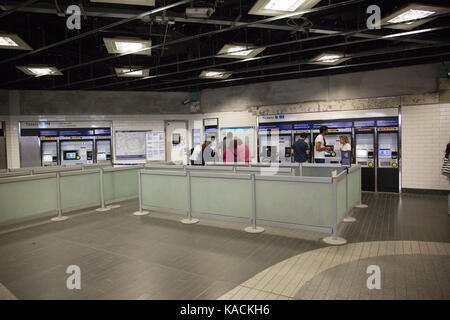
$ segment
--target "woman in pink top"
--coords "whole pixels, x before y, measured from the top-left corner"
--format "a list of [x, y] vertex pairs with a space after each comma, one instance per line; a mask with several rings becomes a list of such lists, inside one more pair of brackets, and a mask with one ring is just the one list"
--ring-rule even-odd
[[225, 148], [223, 152], [223, 161], [226, 162], [235, 162], [236, 160], [235, 147], [234, 149], [235, 140], [232, 140], [227, 134], [227, 137], [225, 141]]
[[250, 162], [250, 156], [249, 147], [245, 144], [243, 143], [241, 139], [238, 139], [237, 144], [237, 149], [236, 153], [237, 155], [237, 162], [246, 162], [246, 163]]

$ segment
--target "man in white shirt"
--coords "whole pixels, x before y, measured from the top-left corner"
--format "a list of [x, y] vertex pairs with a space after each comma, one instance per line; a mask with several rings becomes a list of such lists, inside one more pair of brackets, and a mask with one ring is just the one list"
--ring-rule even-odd
[[201, 165], [202, 163], [202, 145], [200, 144], [196, 146], [195, 146], [190, 157], [191, 163], [193, 165]]
[[315, 142], [315, 153], [314, 155], [315, 163], [325, 163], [325, 151], [330, 151], [332, 147], [327, 147], [326, 144], [324, 137], [327, 135], [328, 131], [328, 127], [324, 126], [320, 126], [320, 134], [316, 137]]

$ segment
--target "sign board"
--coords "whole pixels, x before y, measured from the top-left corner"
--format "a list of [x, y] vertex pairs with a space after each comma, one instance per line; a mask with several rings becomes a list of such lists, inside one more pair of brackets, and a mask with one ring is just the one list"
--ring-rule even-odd
[[147, 133], [146, 144], [146, 157], [148, 161], [165, 161], [165, 131], [152, 131]]
[[76, 121], [72, 122], [66, 121], [22, 121], [20, 123], [21, 129], [38, 129], [42, 128], [45, 129], [50, 128], [54, 129], [75, 128], [104, 128], [111, 127], [111, 121]]
[[115, 131], [115, 155], [116, 159], [141, 159], [145, 160], [147, 156], [146, 143], [147, 134], [151, 131], [143, 130], [125, 130], [123, 131]]

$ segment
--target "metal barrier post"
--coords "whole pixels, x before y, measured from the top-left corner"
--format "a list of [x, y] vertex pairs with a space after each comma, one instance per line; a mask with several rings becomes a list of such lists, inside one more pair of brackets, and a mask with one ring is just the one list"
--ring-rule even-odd
[[142, 191], [141, 174], [141, 170], [139, 170], [138, 173], [138, 181], [139, 199], [139, 211], [134, 212], [133, 215], [140, 216], [146, 215], [149, 214], [149, 211], [143, 211], [142, 208]]
[[251, 226], [245, 228], [245, 231], [249, 233], [261, 233], [265, 231], [265, 229], [256, 225], [256, 191], [255, 174], [251, 174], [252, 204], [252, 211]]
[[352, 223], [350, 222], [354, 222], [357, 220], [353, 217], [350, 217], [350, 213], [351, 209], [349, 209], [349, 196], [348, 179], [348, 174], [349, 168], [347, 168], [346, 171], [347, 171], [346, 186], [346, 212], [345, 216], [342, 221], [345, 222]]
[[181, 223], [186, 224], [195, 224], [199, 222], [199, 219], [193, 218], [192, 217], [192, 212], [191, 184], [191, 180], [190, 171], [188, 171], [186, 172], [187, 182], [187, 199], [188, 207], [187, 218], [182, 219], [181, 222]]
[[360, 174], [360, 187], [359, 200], [359, 204], [358, 204], [354, 207], [359, 208], [368, 208], [368, 206], [367, 204], [363, 204], [362, 201], [362, 170], [363, 169], [359, 168]]
[[52, 220], [50, 221], [55, 221], [55, 222], [67, 220], [68, 218], [67, 216], [63, 216], [62, 213], [62, 204], [61, 197], [60, 178], [60, 173], [58, 172], [56, 172], [56, 180], [57, 198], [57, 204], [58, 216], [50, 219]]
[[332, 235], [324, 238], [323, 241], [328, 244], [333, 245], [342, 245], [347, 243], [347, 241], [343, 238], [341, 238], [337, 236], [338, 221], [338, 213], [337, 186], [337, 178], [332, 178], [332, 200], [333, 214], [333, 218]]
[[105, 206], [104, 193], [104, 189], [103, 174], [103, 170], [101, 167], [99, 170], [99, 175], [100, 193], [101, 207], [97, 209], [96, 210], [96, 211], [101, 212], [105, 212], [110, 210], [110, 208]]

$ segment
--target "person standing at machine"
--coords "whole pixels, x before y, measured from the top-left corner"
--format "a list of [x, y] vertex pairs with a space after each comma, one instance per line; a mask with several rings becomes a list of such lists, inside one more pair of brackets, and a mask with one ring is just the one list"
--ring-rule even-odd
[[310, 149], [309, 145], [305, 141], [305, 139], [309, 136], [305, 133], [300, 134], [300, 139], [295, 142], [292, 146], [291, 153], [294, 157], [294, 161], [297, 163], [303, 163], [307, 161], [310, 154]]
[[201, 160], [202, 154], [202, 146], [203, 145], [199, 144], [198, 145], [194, 147], [191, 153], [190, 159], [191, 163], [191, 165], [201, 165], [202, 158]]
[[231, 132], [228, 132], [226, 138], [224, 139], [223, 152], [222, 157], [224, 162], [235, 162], [234, 143], [233, 136]]
[[208, 162], [214, 162], [216, 159], [216, 153], [212, 148], [212, 142], [210, 141], [205, 141], [205, 142], [202, 146], [202, 157], [201, 164], [204, 165]]
[[[450, 140], [446, 147], [443, 165], [442, 168], [442, 174], [446, 176], [448, 180], [449, 184], [450, 182]], [[449, 192], [448, 199], [448, 213], [450, 216], [450, 194]]]
[[249, 148], [246, 144], [245, 145], [241, 139], [238, 139], [237, 142], [237, 147], [236, 152], [237, 158], [237, 162], [243, 162], [247, 163], [250, 162], [250, 153]]
[[324, 126], [320, 126], [320, 134], [316, 137], [315, 142], [315, 152], [314, 156], [315, 160], [315, 163], [325, 163], [325, 151], [330, 151], [332, 147], [327, 147], [326, 144], [325, 137], [328, 133], [328, 127]]
[[340, 136], [340, 142], [341, 146], [340, 150], [341, 152], [346, 151], [351, 151], [351, 145], [347, 136]]

